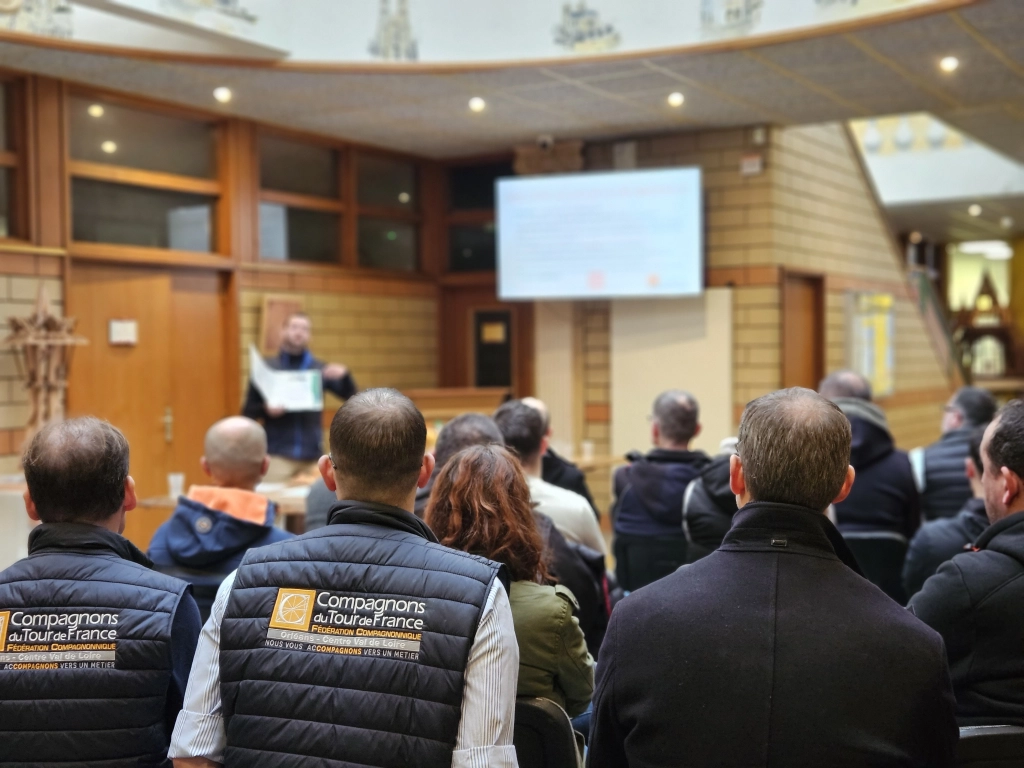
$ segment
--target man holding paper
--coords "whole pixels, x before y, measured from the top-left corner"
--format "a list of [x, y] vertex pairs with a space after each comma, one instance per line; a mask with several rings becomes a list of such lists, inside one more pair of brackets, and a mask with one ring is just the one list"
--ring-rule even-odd
[[313, 356], [308, 348], [311, 335], [310, 318], [303, 313], [293, 313], [285, 321], [278, 355], [264, 360], [252, 349], [249, 387], [242, 413], [250, 418], [262, 421], [266, 430], [271, 463], [264, 482], [283, 482], [303, 473], [316, 471], [316, 463], [323, 454], [322, 415], [323, 404], [322, 387], [344, 400], [357, 393], [356, 384], [346, 366], [335, 363], [324, 363]]

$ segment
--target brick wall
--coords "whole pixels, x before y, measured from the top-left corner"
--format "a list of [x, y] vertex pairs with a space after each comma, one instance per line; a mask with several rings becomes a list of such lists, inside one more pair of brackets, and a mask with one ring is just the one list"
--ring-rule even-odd
[[[593, 443], [595, 456], [607, 456], [611, 451], [609, 413], [610, 405], [610, 304], [606, 300], [578, 304], [577, 320], [580, 331], [583, 418], [581, 439]], [[606, 468], [596, 470], [588, 474], [587, 480], [598, 509], [606, 512], [611, 506], [611, 471]]]

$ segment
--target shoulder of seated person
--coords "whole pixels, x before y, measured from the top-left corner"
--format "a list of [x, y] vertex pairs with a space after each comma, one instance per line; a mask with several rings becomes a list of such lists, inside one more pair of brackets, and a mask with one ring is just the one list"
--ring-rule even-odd
[[564, 585], [558, 584], [554, 586], [554, 592], [555, 594], [568, 602], [578, 610], [579, 610], [579, 604], [576, 598], [570, 589]]

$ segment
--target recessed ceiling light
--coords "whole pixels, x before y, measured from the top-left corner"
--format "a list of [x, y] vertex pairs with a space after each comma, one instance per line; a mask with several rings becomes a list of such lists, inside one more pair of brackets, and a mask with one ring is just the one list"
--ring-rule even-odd
[[227, 103], [231, 101], [233, 96], [232, 91], [227, 87], [222, 86], [214, 89], [213, 95], [216, 100], [221, 103]]
[[107, 140], [101, 143], [101, 149], [104, 153], [111, 154], [115, 153], [117, 150], [117, 144], [113, 141]]
[[401, 192], [398, 196], [398, 201], [402, 204], [408, 204], [411, 198], [408, 192]]
[[89, 106], [87, 111], [90, 116], [94, 118], [101, 118], [104, 114], [104, 109], [102, 105], [98, 104], [93, 104]]
[[1000, 223], [1003, 228], [1008, 229], [1012, 228], [1014, 225], [1014, 219], [1010, 216], [1005, 216], [1001, 218]]
[[917, 231], [915, 231], [909, 234], [909, 242], [916, 245], [920, 243], [923, 239], [921, 233]]
[[973, 204], [969, 206], [968, 211], [969, 215], [973, 217], [977, 217], [981, 215], [982, 211], [982, 207], [978, 204]]
[[471, 111], [476, 112], [481, 112], [486, 108], [486, 103], [484, 99], [480, 97], [474, 96], [469, 101], [469, 107]]
[[953, 73], [959, 66], [959, 60], [954, 56], [946, 56], [940, 60], [939, 66], [942, 71], [946, 73]]
[[672, 107], [676, 108], [680, 107], [684, 104], [685, 98], [683, 94], [679, 92], [672, 92], [667, 98], [668, 104]]

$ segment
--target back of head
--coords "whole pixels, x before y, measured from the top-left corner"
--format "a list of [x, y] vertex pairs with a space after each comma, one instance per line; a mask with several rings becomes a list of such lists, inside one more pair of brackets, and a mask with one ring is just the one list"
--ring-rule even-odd
[[457, 453], [470, 446], [495, 444], [504, 445], [503, 436], [492, 418], [480, 413], [467, 413], [459, 415], [444, 425], [437, 438], [434, 453], [438, 472]]
[[688, 444], [696, 435], [699, 422], [699, 404], [691, 394], [680, 390], [670, 390], [659, 395], [653, 405], [653, 420], [657, 424], [661, 437], [671, 442], [680, 445]]
[[1015, 399], [1003, 406], [995, 416], [997, 422], [991, 429], [991, 434], [987, 449], [988, 457], [996, 474], [1003, 466], [1024, 480], [1024, 400]]
[[427, 431], [424, 418], [410, 399], [393, 389], [378, 388], [364, 391], [350, 398], [335, 414], [330, 429], [331, 458], [339, 485], [348, 499], [398, 505], [414, 492], [425, 452]]
[[265, 429], [258, 423], [243, 416], [234, 416], [219, 421], [210, 427], [206, 434], [204, 442], [204, 454], [210, 474], [221, 486], [250, 489], [257, 485], [262, 476], [264, 460], [267, 456], [267, 439]]
[[543, 417], [539, 411], [520, 400], [510, 400], [498, 408], [493, 418], [503, 437], [505, 445], [515, 451], [521, 461], [529, 462], [539, 454], [546, 431]]
[[506, 449], [496, 445], [482, 445], [468, 448], [455, 455], [444, 467], [438, 476], [424, 519], [443, 545], [482, 556], [506, 564], [513, 580], [543, 580], [548, 577], [543, 561], [543, 544], [533, 517], [529, 487], [519, 463]]
[[129, 471], [129, 446], [123, 434], [107, 422], [91, 417], [83, 417], [49, 425], [36, 434], [26, 449], [23, 458], [24, 472], [30, 496], [42, 521], [46, 523], [67, 522], [99, 523], [120, 511], [125, 499], [125, 485]]
[[524, 404], [535, 409], [541, 414], [544, 426], [545, 433], [547, 433], [550, 428], [550, 413], [546, 404], [540, 399], [533, 397], [526, 397], [521, 400]]
[[851, 370], [841, 370], [829, 374], [819, 385], [819, 394], [823, 397], [833, 401], [843, 398], [852, 398], [870, 402], [872, 398], [872, 392], [870, 383], [866, 378]]
[[835, 404], [808, 389], [794, 388], [772, 392], [747, 404], [740, 423], [738, 449], [748, 490], [752, 500], [797, 505], [823, 512], [839, 494], [845, 481], [850, 460], [852, 434], [850, 423]]
[[991, 393], [979, 387], [967, 386], [958, 390], [953, 399], [953, 405], [963, 413], [965, 427], [975, 427], [984, 425], [992, 420], [997, 408], [996, 402]]

